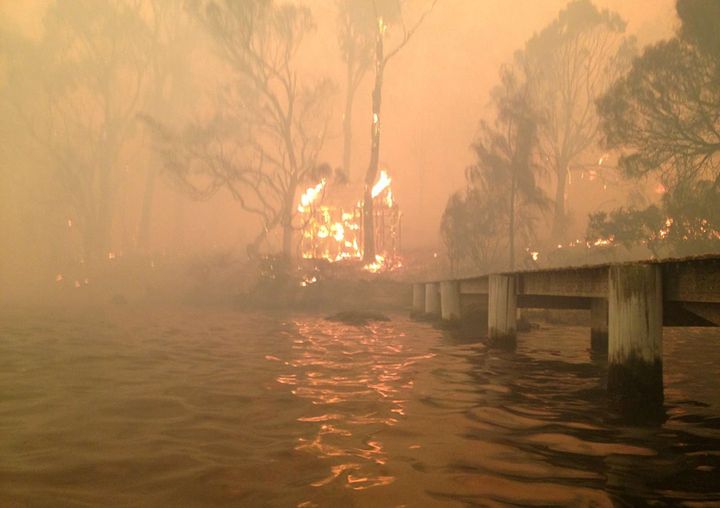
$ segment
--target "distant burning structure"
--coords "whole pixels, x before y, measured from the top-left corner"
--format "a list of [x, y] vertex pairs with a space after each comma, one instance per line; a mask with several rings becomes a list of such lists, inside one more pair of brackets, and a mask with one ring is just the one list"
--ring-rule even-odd
[[[302, 194], [298, 208], [302, 222], [301, 256], [307, 259], [323, 259], [333, 262], [352, 259], [359, 260], [363, 257], [362, 201], [358, 201], [351, 209], [322, 203], [328, 180], [324, 179], [316, 185], [310, 187]], [[377, 251], [376, 262], [364, 267], [371, 271], [400, 267], [401, 213], [393, 195], [391, 186], [392, 180], [384, 169], [372, 189], [374, 203], [375, 229], [374, 233]]]

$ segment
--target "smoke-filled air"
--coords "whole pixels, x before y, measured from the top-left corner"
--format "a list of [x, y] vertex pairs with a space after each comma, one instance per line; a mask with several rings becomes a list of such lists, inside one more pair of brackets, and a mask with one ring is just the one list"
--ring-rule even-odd
[[0, 507], [177, 506], [709, 506], [720, 501], [720, 48], [720, 0], [0, 0]]

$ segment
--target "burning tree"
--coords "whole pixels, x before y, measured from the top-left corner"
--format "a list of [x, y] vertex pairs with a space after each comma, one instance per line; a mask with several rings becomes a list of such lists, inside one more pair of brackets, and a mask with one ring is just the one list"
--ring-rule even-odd
[[372, 4], [376, 7], [375, 76], [375, 82], [372, 95], [371, 152], [370, 161], [365, 178], [365, 188], [363, 202], [363, 219], [364, 251], [363, 258], [366, 263], [376, 263], [375, 226], [374, 227], [375, 215], [373, 209], [374, 199], [372, 195], [372, 188], [378, 175], [379, 167], [380, 136], [382, 92], [384, 72], [388, 63], [409, 41], [437, 2], [437, 0], [433, 0], [427, 9], [423, 12], [414, 25], [408, 28], [400, 11], [397, 24], [402, 30], [402, 37], [399, 43], [389, 51], [385, 53], [384, 39], [388, 27], [385, 19], [377, 9], [377, 3]]

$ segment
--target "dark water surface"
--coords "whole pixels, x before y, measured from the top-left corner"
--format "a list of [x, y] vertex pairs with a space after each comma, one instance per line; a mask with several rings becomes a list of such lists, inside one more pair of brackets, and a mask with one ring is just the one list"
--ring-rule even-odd
[[390, 322], [358, 327], [328, 322], [314, 315], [243, 314], [231, 311], [178, 309], [153, 311], [118, 308], [85, 315], [0, 311], [0, 507], [61, 507], [362, 506], [644, 506], [720, 506], [720, 333], [716, 330], [665, 329], [665, 419], [655, 425], [632, 423], [614, 410], [602, 387], [606, 369], [604, 360], [590, 357], [588, 329], [552, 327], [521, 335], [517, 353], [487, 349], [482, 343], [458, 338], [398, 315]]

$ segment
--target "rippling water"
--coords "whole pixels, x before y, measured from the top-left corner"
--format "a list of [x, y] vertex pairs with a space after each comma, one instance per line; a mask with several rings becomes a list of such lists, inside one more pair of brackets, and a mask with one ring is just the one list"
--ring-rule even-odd
[[517, 352], [496, 351], [396, 315], [391, 322], [358, 327], [329, 322], [312, 315], [244, 314], [228, 311], [190, 310], [135, 311], [119, 308], [86, 316], [8, 311], [0, 313], [0, 507], [89, 506], [509, 506], [635, 506], [651, 502], [659, 506], [711, 506], [720, 504], [720, 333], [715, 330], [665, 329], [665, 415], [661, 423], [639, 425], [616, 413], [602, 389], [606, 364], [589, 354], [589, 330], [582, 328], [547, 328], [521, 335]]

